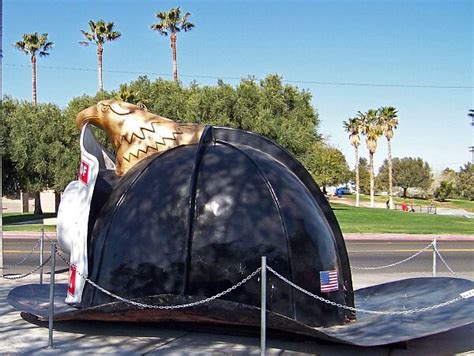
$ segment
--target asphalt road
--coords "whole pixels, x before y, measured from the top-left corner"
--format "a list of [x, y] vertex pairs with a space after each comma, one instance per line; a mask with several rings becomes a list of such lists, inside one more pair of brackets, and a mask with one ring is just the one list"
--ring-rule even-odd
[[[412, 273], [432, 273], [433, 265], [433, 251], [432, 247], [410, 260], [392, 267], [372, 270], [365, 270], [355, 269], [358, 267], [375, 267], [386, 266], [403, 260], [415, 254], [429, 245], [429, 241], [346, 241], [347, 247], [353, 274], [369, 274], [382, 273], [389, 274]], [[450, 268], [460, 277], [474, 279], [474, 241], [439, 241], [437, 245], [438, 250], [441, 255]], [[448, 276], [452, 276], [448, 269], [438, 257], [437, 259], [437, 275]]]
[[[40, 248], [37, 239], [10, 239], [3, 239], [3, 253], [4, 275], [12, 275], [29, 273], [40, 264]], [[43, 260], [44, 261], [51, 256], [51, 243], [45, 239], [44, 245]], [[67, 264], [58, 256], [56, 256], [56, 270], [63, 270], [67, 268]], [[43, 269], [44, 273], [49, 273], [50, 269], [50, 263], [48, 262]], [[69, 261], [69, 255], [59, 250], [61, 254]]]
[[[395, 276], [399, 274], [411, 274], [423, 276], [431, 275], [433, 264], [433, 253], [431, 248], [408, 261], [392, 267], [369, 270], [358, 269], [357, 267], [378, 267], [390, 265], [412, 256], [427, 246], [430, 242], [424, 241], [346, 241], [347, 248], [353, 273], [354, 276], [368, 274], [391, 274]], [[28, 256], [26, 260], [18, 266], [4, 269], [4, 274], [20, 274], [29, 272], [39, 265], [39, 247], [32, 251], [37, 240], [14, 239], [10, 238], [3, 241], [3, 252], [4, 266], [9, 267], [17, 264]], [[438, 250], [452, 270], [460, 277], [474, 279], [474, 241], [440, 241], [438, 245]], [[450, 272], [438, 257], [437, 262], [437, 273], [441, 276], [451, 276]], [[67, 264], [58, 257], [56, 270], [67, 268]], [[45, 241], [44, 258], [48, 258], [50, 254], [50, 243]], [[45, 268], [45, 272], [49, 272], [49, 263]], [[62, 254], [68, 258], [67, 254]]]

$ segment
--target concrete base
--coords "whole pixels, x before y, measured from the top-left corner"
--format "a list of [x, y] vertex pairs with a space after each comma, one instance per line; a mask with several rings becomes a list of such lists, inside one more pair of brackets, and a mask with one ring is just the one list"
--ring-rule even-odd
[[[54, 324], [55, 353], [79, 353], [142, 354], [146, 353], [169, 354], [204, 355], [212, 354], [219, 355], [260, 355], [258, 335], [211, 333], [207, 330], [200, 332], [150, 324], [110, 323], [92, 322], [63, 322]], [[267, 340], [267, 355], [315, 354], [328, 355], [389, 355], [393, 356], [418, 354], [440, 355], [471, 354], [474, 349], [474, 323], [467, 326], [432, 336], [410, 341], [405, 345], [395, 345], [384, 347], [362, 347], [324, 343], [315, 341], [291, 340], [269, 336]], [[35, 275], [21, 280], [13, 281], [2, 280], [0, 287], [0, 354], [28, 354], [42, 352], [47, 352], [48, 336], [47, 322], [40, 323], [36, 321], [23, 319], [17, 311], [7, 304], [6, 298], [10, 290], [19, 285], [37, 282], [39, 276]], [[375, 284], [371, 281], [380, 280], [372, 275], [354, 275], [355, 288]], [[56, 282], [67, 282], [67, 274], [56, 275]], [[402, 274], [399, 278], [407, 278]]]

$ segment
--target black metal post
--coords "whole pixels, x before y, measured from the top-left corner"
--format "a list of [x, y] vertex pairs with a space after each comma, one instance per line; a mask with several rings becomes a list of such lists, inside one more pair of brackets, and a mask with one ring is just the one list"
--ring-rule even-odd
[[260, 347], [262, 351], [260, 352], [261, 356], [266, 356], [266, 257], [262, 255], [261, 260], [261, 334], [260, 338], [261, 343]]
[[41, 229], [40, 244], [40, 250], [39, 263], [41, 267], [40, 270], [40, 284], [43, 284], [43, 271], [44, 247], [44, 228]]
[[54, 349], [53, 338], [53, 329], [54, 307], [54, 300], [55, 278], [56, 250], [56, 246], [55, 242], [51, 242], [51, 257], [50, 292], [50, 298], [49, 321], [49, 336], [48, 349]]

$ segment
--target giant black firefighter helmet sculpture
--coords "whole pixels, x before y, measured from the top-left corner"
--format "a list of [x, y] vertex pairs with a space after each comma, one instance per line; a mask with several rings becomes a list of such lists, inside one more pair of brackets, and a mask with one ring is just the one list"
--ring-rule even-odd
[[[261, 136], [241, 130], [176, 123], [128, 103], [106, 100], [78, 114], [77, 122], [82, 131], [82, 157], [80, 179], [67, 188], [59, 216], [58, 234], [62, 246], [70, 251], [73, 266], [67, 302], [83, 308], [100, 305], [114, 300], [89, 284], [81, 283], [76, 273], [86, 276], [102, 287], [126, 298], [140, 298], [159, 295], [209, 297], [235, 284], [259, 267], [261, 256], [267, 256], [268, 263], [289, 279], [311, 292], [338, 303], [353, 306], [352, 284], [348, 258], [340, 230], [331, 209], [310, 175], [289, 153], [272, 141]], [[322, 303], [314, 303], [310, 297], [294, 291], [282, 281], [272, 276], [269, 280], [268, 309], [311, 326], [342, 324], [355, 316], [350, 312]], [[225, 300], [255, 306], [259, 305], [259, 284], [249, 283], [225, 296]], [[116, 156], [106, 153], [93, 137], [89, 123], [106, 131], [115, 147]], [[84, 212], [80, 223], [76, 215], [78, 211]]]

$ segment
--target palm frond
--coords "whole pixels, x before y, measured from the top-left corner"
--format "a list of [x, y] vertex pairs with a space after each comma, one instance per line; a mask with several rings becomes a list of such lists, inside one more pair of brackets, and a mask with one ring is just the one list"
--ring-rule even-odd
[[26, 48], [26, 45], [24, 41], [19, 41], [12, 45], [14, 46], [14, 47], [23, 52], [26, 54], [29, 54], [29, 52]]
[[156, 17], [163, 21], [165, 21], [167, 18], [167, 13], [165, 12], [157, 12], [156, 15]]
[[83, 30], [81, 30], [81, 32], [86, 39], [91, 42], [95, 40], [95, 37], [93, 33], [90, 33]]
[[191, 29], [195, 27], [195, 25], [191, 23], [187, 22], [182, 25], [182, 29], [186, 32], [190, 31]]
[[51, 49], [52, 49], [52, 48], [54, 44], [53, 42], [49, 42], [45, 43], [42, 47], [43, 47], [43, 51], [47, 51]]
[[172, 33], [179, 33], [182, 29], [186, 32], [191, 30], [195, 25], [187, 21], [191, 14], [189, 12], [185, 13], [183, 17], [181, 17], [181, 10], [179, 6], [175, 8], [171, 8], [168, 12], [157, 12], [156, 17], [161, 20], [159, 23], [151, 25], [151, 29], [157, 31], [162, 35], [167, 36]]
[[108, 41], [112, 41], [120, 37], [121, 35], [121, 33], [117, 31], [113, 31], [111, 32], [107, 32], [106, 37], [106, 38]]
[[96, 23], [94, 21], [90, 20], [88, 23], [92, 33], [94, 33], [96, 28]]
[[152, 24], [151, 27], [152, 30], [157, 31], [162, 35], [164, 36], [168, 36], [168, 33], [164, 27], [162, 23], [158, 23], [156, 24]]
[[15, 43], [14, 46], [25, 54], [30, 54], [33, 58], [39, 50], [39, 56], [44, 56], [48, 55], [47, 51], [53, 47], [53, 42], [48, 41], [48, 34], [44, 33], [39, 37], [37, 32], [29, 34], [25, 33], [21, 36], [23, 40]]

